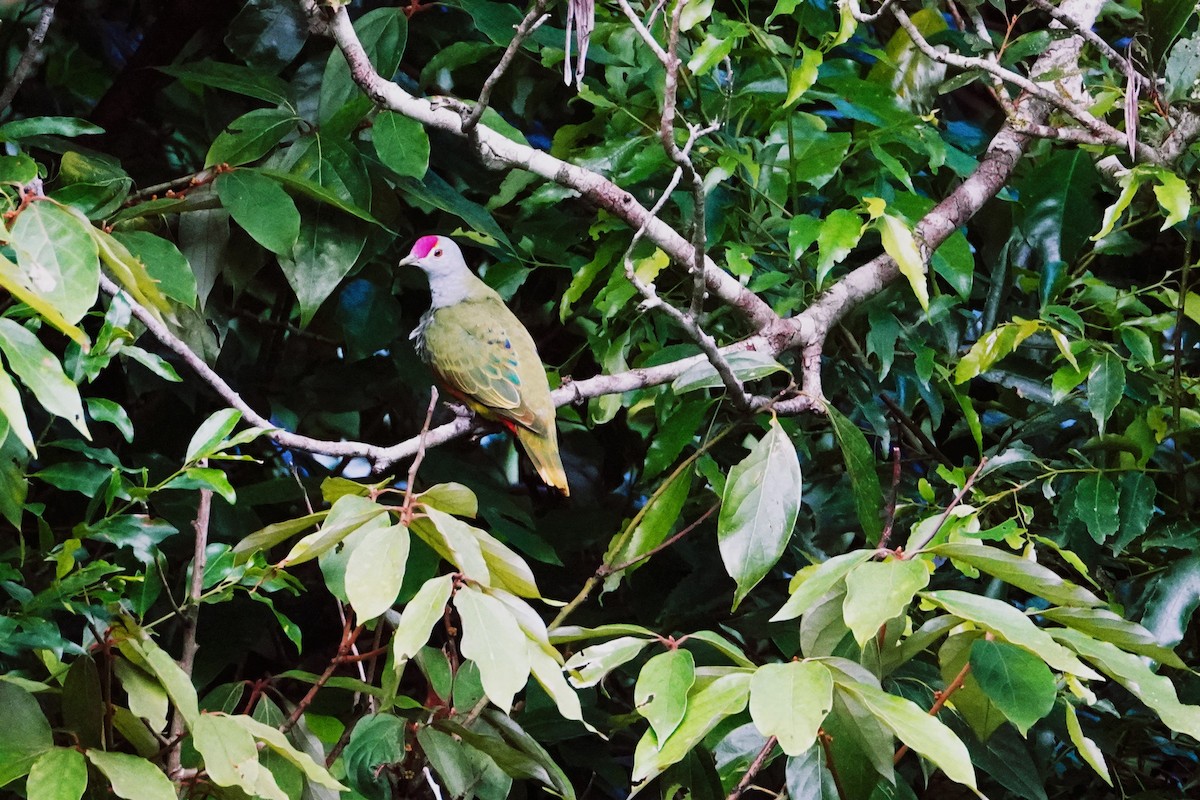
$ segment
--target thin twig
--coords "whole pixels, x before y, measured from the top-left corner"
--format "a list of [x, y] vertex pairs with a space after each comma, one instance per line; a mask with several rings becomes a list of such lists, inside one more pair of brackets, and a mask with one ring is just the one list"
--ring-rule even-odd
[[822, 730], [818, 734], [818, 740], [822, 747], [825, 756], [827, 767], [833, 780], [834, 784], [839, 800], [849, 800], [849, 796], [846, 791], [843, 785], [834, 760], [831, 744], [832, 740], [832, 736]]
[[618, 5], [642, 40], [651, 50], [659, 61], [665, 68], [668, 64], [668, 54], [657, 41], [647, 27], [629, 4], [628, 0], [618, 0]]
[[[208, 489], [200, 489], [197, 512], [193, 521], [194, 545], [191, 577], [185, 610], [181, 617], [184, 629], [179, 667], [191, 679], [198, 649], [197, 632], [206, 559], [213, 491]], [[182, 748], [177, 741], [168, 754], [168, 775], [175, 775], [181, 767]], [[186, 730], [186, 723], [180, 710], [176, 708], [171, 722], [170, 737], [179, 739]], [[199, 465], [204, 466], [207, 462], [203, 459]]]
[[42, 55], [41, 49], [54, 17], [58, 0], [44, 0], [41, 15], [37, 23], [31, 30], [29, 40], [9, 80], [0, 94], [0, 112], [10, 106], [21, 86], [30, 74]]
[[411, 524], [413, 513], [413, 506], [415, 495], [415, 482], [417, 474], [426, 452], [426, 442], [429, 432], [432, 419], [439, 397], [438, 391], [436, 387], [431, 387], [431, 398], [418, 440], [417, 452], [408, 472], [404, 498], [400, 514], [400, 521], [406, 526]]
[[280, 732], [287, 733], [297, 724], [318, 693], [328, 682], [339, 665], [344, 663], [358, 637], [365, 628], [361, 625], [352, 629], [352, 617], [347, 617], [343, 627], [342, 637], [337, 651], [322, 674], [298, 703], [286, 720], [279, 727]]
[[603, 573], [603, 577], [629, 568], [648, 559], [671, 546], [691, 532], [704, 522], [721, 507], [719, 502], [713, 504], [698, 518], [675, 534], [647, 552], [625, 562], [611, 567], [603, 565], [597, 570], [597, 574]]
[[[686, 459], [665, 479], [633, 518], [613, 541], [609, 548], [610, 558], [616, 558], [622, 551], [648, 511], [670, 484], [729, 433], [736, 427], [730, 424], [711, 437]], [[577, 595], [562, 608], [547, 628], [553, 629], [561, 626], [574, 611], [587, 600], [593, 590], [608, 575], [615, 571], [612, 565], [606, 560], [597, 569], [593, 575], [589, 577]]]
[[1132, 60], [1122, 55], [1089, 27], [1084, 27], [1060, 9], [1045, 0], [1031, 0], [1032, 5], [1045, 13], [1098, 49], [1101, 53], [1111, 61], [1115, 62], [1128, 79], [1135, 81], [1139, 87], [1148, 87], [1154, 84], [1146, 75], [1139, 72], [1133, 64]]
[[[961, 688], [970, 670], [970, 661], [968, 660], [948, 686], [943, 690], [936, 693], [934, 703], [928, 713], [929, 717], [936, 716], [955, 692]], [[902, 744], [897, 750], [894, 756], [894, 764], [898, 763], [909, 750], [907, 745]]]
[[[1063, 111], [1088, 131], [1108, 144], [1123, 147], [1127, 144], [1126, 135], [1091, 114], [1089, 110], [1076, 102], [988, 59], [964, 56], [956, 53], [940, 51], [931, 45], [904, 11], [899, 8], [893, 8], [891, 13], [920, 51], [931, 60], [964, 70], [979, 69], [1017, 86], [1030, 95]], [[1138, 159], [1151, 163], [1160, 163], [1160, 156], [1151, 148], [1145, 144], [1137, 146]]]
[[904, 553], [899, 556], [903, 559], [910, 559], [915, 555], [930, 541], [936, 536], [953, 511], [961, 502], [970, 490], [989, 459], [984, 455], [976, 468], [968, 478], [961, 489], [939, 517], [936, 523], [930, 530], [923, 540], [918, 540]]
[[901, 478], [901, 451], [899, 446], [892, 446], [892, 481], [885, 511], [885, 524], [878, 543], [878, 549], [885, 549], [890, 539], [894, 525], [899, 486]]
[[545, 13], [549, 0], [537, 0], [515, 28], [514, 35], [497, 65], [485, 80], [475, 105], [463, 120], [462, 131], [469, 135], [476, 127], [488, 107], [493, 90], [510, 66], [520, 48], [528, 37], [548, 18]]
[[761, 770], [777, 743], [777, 737], [771, 735], [766, 741], [749, 766], [746, 773], [742, 777], [739, 782], [729, 794], [725, 800], [738, 800], [741, 796], [750, 786], [753, 780]]

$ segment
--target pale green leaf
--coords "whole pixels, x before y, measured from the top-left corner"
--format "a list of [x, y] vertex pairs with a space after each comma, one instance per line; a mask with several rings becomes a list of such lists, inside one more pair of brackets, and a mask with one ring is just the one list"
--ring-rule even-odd
[[8, 422], [8, 429], [12, 431], [20, 443], [36, 458], [37, 452], [33, 436], [30, 430], [18, 389], [8, 374], [4, 369], [0, 369], [0, 415]]
[[176, 800], [177, 797], [174, 784], [157, 765], [141, 757], [119, 753], [89, 749], [86, 754], [88, 758], [111, 783], [114, 794], [126, 800]]
[[896, 262], [901, 272], [908, 280], [923, 310], [929, 311], [929, 290], [926, 274], [925, 262], [918, 247], [912, 231], [902, 219], [885, 213], [880, 219], [880, 234], [884, 249]]
[[44, 753], [33, 764], [26, 783], [26, 795], [29, 800], [80, 800], [87, 787], [88, 778], [86, 762], [82, 753], [73, 748], [57, 747]]
[[988, 597], [956, 590], [927, 591], [920, 595], [953, 615], [972, 622], [981, 627], [994, 633], [1010, 643], [1022, 647], [1041, 658], [1051, 667], [1083, 678], [1096, 679], [1100, 677], [1096, 672], [1078, 660], [1071, 652], [1054, 641], [1050, 634], [1035, 625], [1026, 615], [1007, 603]]
[[152, 676], [127, 660], [119, 658], [112, 661], [114, 672], [128, 698], [129, 710], [135, 715], [145, 720], [152, 730], [161, 733], [167, 726], [168, 696], [160, 683]]
[[1114, 680], [1122, 685], [1158, 714], [1162, 721], [1173, 730], [1187, 734], [1194, 738], [1200, 738], [1200, 706], [1180, 703], [1174, 684], [1167, 677], [1154, 673], [1142, 657], [1122, 650], [1111, 643], [1097, 640], [1077, 630], [1057, 629], [1052, 632], [1056, 639], [1068, 645]]
[[345, 588], [348, 599], [360, 623], [374, 619], [389, 609], [395, 601], [402, 585], [409, 551], [409, 531], [403, 525], [397, 524], [391, 526], [375, 528], [367, 532], [350, 555], [345, 570]]
[[1156, 171], [1156, 178], [1157, 182], [1153, 188], [1154, 193], [1160, 205], [1167, 214], [1160, 230], [1165, 230], [1187, 219], [1191, 211], [1192, 205], [1192, 195], [1187, 183], [1175, 173], [1163, 169]]
[[228, 718], [246, 730], [256, 739], [265, 743], [269, 748], [300, 769], [310, 781], [336, 791], [346, 791], [347, 787], [336, 781], [325, 767], [319, 764], [308, 754], [297, 749], [277, 728], [245, 715], [236, 715]]
[[511, 709], [513, 698], [526, 684], [531, 670], [524, 636], [513, 614], [499, 601], [468, 584], [461, 587], [455, 596], [454, 605], [460, 616], [463, 630], [461, 645], [462, 654], [477, 664], [484, 690], [491, 701], [506, 713]]
[[849, 572], [846, 578], [847, 593], [843, 605], [843, 618], [861, 648], [875, 637], [886, 622], [902, 614], [911, 602], [915, 593], [928, 585], [930, 574], [923, 560], [904, 560], [894, 559], [889, 561], [862, 563]]
[[748, 456], [730, 470], [718, 519], [718, 546], [727, 571], [737, 584], [733, 605], [735, 609], [749, 591], [766, 575], [782, 555], [792, 534], [801, 500], [801, 471], [794, 445], [777, 420], [772, 419], [768, 432], [755, 446]]
[[405, 607], [402, 613], [393, 638], [393, 658], [398, 670], [409, 659], [413, 657], [428, 640], [431, 628], [442, 618], [453, 587], [453, 575], [444, 575], [425, 582]]
[[58, 359], [26, 328], [9, 318], [0, 318], [0, 346], [9, 367], [33, 394], [38, 401], [47, 411], [68, 421], [87, 439], [91, 438], [86, 426], [82, 402], [76, 385], [66, 376]]
[[818, 731], [833, 706], [833, 680], [828, 669], [820, 661], [793, 662], [763, 665], [756, 670], [750, 682], [749, 708], [751, 716], [758, 730], [765, 736], [776, 736], [784, 752], [790, 756], [800, 755], [815, 743]]
[[1122, 190], [1116, 201], [1105, 210], [1101, 227], [1099, 231], [1091, 237], [1091, 241], [1099, 241], [1110, 234], [1123, 213], [1130, 205], [1144, 177], [1144, 173], [1137, 171], [1131, 171], [1121, 176], [1118, 180]]
[[640, 714], [648, 720], [659, 741], [665, 741], [675, 730], [683, 719], [687, 706], [687, 696], [695, 682], [695, 664], [693, 655], [687, 650], [674, 649], [654, 656], [643, 665], [634, 688], [635, 706]]
[[241, 412], [235, 409], [227, 408], [213, 413], [203, 422], [192, 437], [188, 445], [185, 456], [185, 462], [191, 463], [214, 454], [219, 451], [221, 442], [230, 434], [241, 418]]
[[948, 557], [957, 562], [967, 564], [1005, 582], [1060, 605], [1093, 607], [1103, 605], [1103, 601], [1089, 590], [1059, 576], [1051, 570], [1035, 561], [979, 543], [963, 541], [944, 544], [925, 550], [929, 554], [940, 557]]
[[856, 550], [833, 557], [824, 562], [806, 567], [799, 571], [793, 581], [792, 594], [778, 612], [771, 617], [771, 621], [786, 621], [802, 615], [814, 604], [841, 582], [851, 570], [869, 559], [875, 554], [875, 550]]
[[636, 658], [653, 639], [633, 636], [622, 636], [600, 644], [589, 646], [572, 655], [564, 666], [571, 678], [571, 683], [578, 688], [585, 688], [597, 684], [612, 670]]
[[443, 558], [456, 566], [464, 575], [484, 585], [490, 585], [490, 572], [484, 556], [480, 538], [474, 535], [469, 524], [434, 508], [426, 507], [426, 517], [412, 520], [411, 530]]
[[1111, 787], [1113, 783], [1102, 749], [1092, 740], [1084, 735], [1073, 704], [1067, 703], [1065, 707], [1067, 731], [1072, 741], [1076, 746], [1080, 755], [1089, 766]]

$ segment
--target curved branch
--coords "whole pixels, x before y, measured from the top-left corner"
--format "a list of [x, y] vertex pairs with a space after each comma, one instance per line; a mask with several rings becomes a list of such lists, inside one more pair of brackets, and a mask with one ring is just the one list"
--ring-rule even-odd
[[0, 94], [0, 112], [10, 106], [20, 88], [42, 56], [41, 49], [54, 17], [58, 0], [45, 0], [39, 20], [31, 30], [29, 40], [9, 80]]
[[[481, 123], [473, 129], [473, 144], [484, 163], [519, 168], [576, 191], [589, 201], [621, 219], [634, 229], [646, 224], [646, 236], [679, 264], [691, 263], [694, 256], [693, 244], [668, 225], [657, 219], [628, 192], [604, 176], [508, 138]], [[335, 10], [317, 5], [316, 0], [301, 0], [302, 6], [318, 26], [328, 31], [344, 54], [354, 80], [372, 100], [389, 109], [409, 117], [429, 127], [465, 137], [462, 117], [449, 106], [460, 105], [457, 101], [417, 98], [396, 84], [381, 77], [371, 64], [344, 7]], [[755, 330], [762, 331], [778, 322], [779, 318], [766, 302], [740, 284], [738, 280], [706, 257], [704, 277], [710, 292], [745, 317]]]

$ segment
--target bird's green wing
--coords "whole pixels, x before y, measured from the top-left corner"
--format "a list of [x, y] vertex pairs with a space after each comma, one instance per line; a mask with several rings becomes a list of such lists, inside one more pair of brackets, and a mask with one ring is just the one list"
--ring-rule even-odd
[[502, 304], [464, 302], [439, 310], [424, 333], [426, 350], [431, 368], [450, 391], [471, 403], [482, 407], [482, 411], [527, 427], [536, 426], [536, 413], [523, 401], [523, 377], [530, 369], [523, 361], [538, 361], [527, 332]]

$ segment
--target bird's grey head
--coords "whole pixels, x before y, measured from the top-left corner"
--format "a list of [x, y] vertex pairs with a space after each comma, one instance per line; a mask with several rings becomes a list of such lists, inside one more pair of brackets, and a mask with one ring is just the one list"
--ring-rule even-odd
[[474, 278], [468, 267], [457, 244], [446, 236], [428, 235], [418, 239], [408, 255], [399, 262], [399, 266], [414, 265], [420, 268], [426, 273], [430, 283], [433, 308], [439, 308], [460, 302], [465, 298]]

